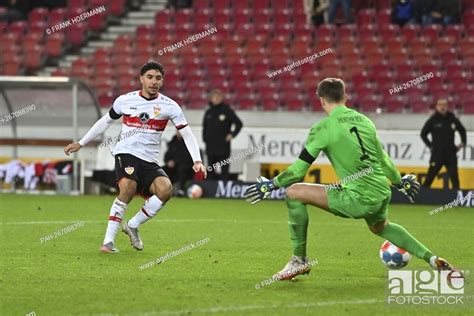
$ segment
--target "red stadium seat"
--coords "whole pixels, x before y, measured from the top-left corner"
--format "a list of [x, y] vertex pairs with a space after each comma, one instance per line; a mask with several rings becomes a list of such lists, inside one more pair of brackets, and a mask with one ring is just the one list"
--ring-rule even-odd
[[48, 36], [46, 41], [45, 48], [45, 52], [48, 57], [57, 57], [61, 56], [65, 47], [65, 35], [62, 33], [55, 33]]
[[193, 7], [198, 10], [195, 10], [195, 11], [207, 9], [209, 8], [209, 1], [207, 0], [193, 0]]
[[474, 102], [472, 103], [466, 103], [462, 104], [463, 112], [467, 114], [474, 114]]
[[260, 13], [268, 12], [270, 6], [271, 0], [252, 0], [251, 3], [255, 12]]
[[256, 108], [259, 101], [257, 100], [259, 99], [253, 99], [250, 98], [246, 99], [238, 99], [235, 103], [235, 105], [238, 109], [243, 110], [251, 110]]
[[336, 26], [329, 24], [323, 24], [318, 27], [316, 31], [316, 39], [328, 37], [334, 37], [337, 31], [337, 30]]
[[420, 26], [418, 25], [410, 24], [406, 24], [401, 30], [401, 35], [402, 35], [408, 40], [406, 41], [412, 42], [419, 36], [420, 30]]
[[192, 22], [192, 11], [189, 9], [182, 9], [178, 11], [174, 11], [174, 17], [173, 15], [174, 23], [177, 25], [188, 24]]
[[271, 6], [273, 10], [277, 12], [280, 11], [280, 12], [286, 10], [290, 8], [293, 1], [289, 0], [281, 0], [279, 1], [271, 1]]
[[87, 19], [90, 31], [99, 32], [105, 29], [106, 23], [107, 15], [103, 13], [99, 13], [92, 16]]
[[296, 98], [288, 98], [283, 100], [283, 106], [286, 106], [287, 110], [290, 111], [301, 111], [304, 109], [305, 105], [305, 104], [304, 100]]
[[433, 110], [433, 106], [432, 106], [431, 102], [422, 101], [418, 101], [411, 104], [410, 107], [413, 113], [428, 113]]
[[28, 15], [28, 19], [29, 23], [32, 23], [40, 21], [42, 22], [46, 22], [48, 19], [49, 12], [47, 8], [35, 8], [31, 10]]
[[468, 26], [469, 25], [474, 25], [474, 10], [470, 9], [472, 10], [466, 11], [464, 12], [463, 17], [463, 21], [464, 25]]
[[357, 12], [357, 21], [359, 25], [367, 25], [375, 23], [374, 18], [376, 15], [376, 10], [374, 9], [362, 9]]
[[8, 32], [16, 34], [18, 37], [22, 37], [27, 32], [28, 26], [27, 22], [23, 21], [18, 21], [11, 23], [9, 26]]
[[86, 30], [86, 26], [82, 23], [78, 23], [78, 24], [71, 25], [66, 32], [69, 43], [74, 47], [78, 48], [78, 47], [82, 46], [86, 39], [86, 33], [85, 35]]
[[125, 9], [126, 0], [114, 0], [109, 2], [108, 10], [107, 12], [113, 15], [120, 16], [122, 16], [125, 12], [126, 7]]
[[66, 9], [62, 8], [56, 8], [52, 10], [49, 15], [49, 25], [51, 26], [56, 25], [61, 22], [63, 22], [66, 18], [67, 13]]
[[196, 29], [202, 29], [206, 28], [205, 26], [212, 24], [212, 17], [210, 13], [206, 11], [199, 11], [193, 13], [194, 23], [194, 27], [195, 25]]
[[280, 107], [280, 103], [278, 98], [272, 98], [268, 99], [263, 99], [261, 100], [262, 106], [264, 111], [275, 111], [279, 109]]
[[463, 37], [465, 33], [465, 29], [464, 25], [460, 24], [455, 24], [457, 25], [449, 25], [446, 27], [444, 35], [447, 36], [453, 37], [457, 39], [459, 39]]
[[377, 21], [376, 21], [380, 28], [387, 25], [390, 25], [391, 21], [391, 10], [389, 9], [382, 9], [384, 10], [379, 10], [376, 17]]
[[402, 112], [404, 109], [404, 102], [400, 100], [392, 100], [384, 102], [385, 107], [387, 112], [391, 113], [398, 112]]
[[436, 41], [440, 35], [442, 29], [441, 25], [436, 24], [426, 25], [422, 32], [421, 32], [423, 36], [427, 37], [432, 41]]
[[337, 29], [337, 34], [339, 38], [339, 39], [346, 38], [355, 37], [357, 34], [357, 25], [353, 24], [344, 24]]
[[223, 0], [219, 1], [211, 1], [214, 11], [217, 12], [221, 13], [222, 12], [229, 12], [230, 10], [230, 4], [228, 0]]
[[381, 104], [380, 97], [372, 96], [372, 97], [360, 100], [361, 99], [356, 100], [355, 104], [357, 104], [360, 110], [364, 112], [374, 112], [380, 108], [381, 108]]

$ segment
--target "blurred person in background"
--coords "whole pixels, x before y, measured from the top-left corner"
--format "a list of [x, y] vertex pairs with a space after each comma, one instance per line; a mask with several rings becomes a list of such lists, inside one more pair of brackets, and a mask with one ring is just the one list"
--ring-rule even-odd
[[392, 22], [401, 26], [414, 21], [413, 9], [413, 5], [411, 1], [412, 0], [397, 0], [393, 2], [392, 9]]
[[6, 7], [7, 11], [4, 13], [0, 13], [0, 22], [5, 22], [9, 23], [22, 20], [26, 20], [28, 13], [31, 8], [31, 4], [29, 0], [0, 0], [0, 7]]
[[303, 0], [304, 7], [307, 18], [307, 23], [312, 24], [316, 26], [323, 24], [328, 21], [328, 16], [329, 0]]
[[186, 182], [193, 179], [193, 172], [192, 168], [193, 162], [191, 157], [188, 151], [185, 143], [180, 133], [176, 132], [174, 136], [168, 143], [168, 147], [164, 157], [165, 163], [165, 172], [169, 175], [171, 180], [173, 184], [176, 188], [176, 194], [179, 196], [184, 196], [185, 192]]
[[432, 24], [433, 22], [432, 13], [435, 7], [435, 3], [434, 0], [412, 0], [413, 12], [413, 18], [414, 16], [416, 22], [421, 24], [424, 25]]
[[191, 8], [193, 3], [193, 1], [191, 0], [168, 0], [166, 6], [167, 8], [180, 9], [187, 8]]
[[328, 19], [330, 24], [334, 24], [335, 19], [338, 7], [342, 6], [345, 21], [343, 22], [346, 23], [352, 23], [351, 8], [351, 4], [350, 0], [330, 0], [329, 3], [329, 11], [328, 15], [329, 15]]
[[459, 23], [460, 20], [461, 4], [460, 0], [434, 0], [434, 8], [431, 14], [432, 18], [432, 22], [435, 23], [446, 25], [452, 24]]
[[[448, 103], [446, 99], [438, 99], [435, 109], [437, 111], [428, 119], [421, 131], [421, 137], [426, 146], [430, 148], [431, 152], [430, 163], [427, 176], [423, 185], [429, 189], [435, 177], [443, 166], [446, 166], [447, 171], [451, 180], [452, 188], [456, 190], [459, 189], [459, 183], [457, 163], [457, 152], [466, 145], [466, 131], [463, 125], [455, 116], [452, 112], [448, 111]], [[455, 131], [459, 132], [461, 139], [461, 143], [456, 146], [454, 141], [455, 139]], [[427, 137], [431, 133], [431, 140]]]
[[229, 157], [231, 152], [231, 140], [237, 136], [243, 126], [242, 122], [228, 104], [224, 103], [224, 95], [219, 89], [215, 89], [210, 92], [209, 99], [209, 107], [204, 116], [203, 125], [203, 139], [206, 145], [206, 151], [208, 162], [208, 166], [213, 168], [209, 175], [210, 179], [228, 180], [229, 176], [229, 163], [215, 169], [213, 165], [217, 163], [221, 163]]

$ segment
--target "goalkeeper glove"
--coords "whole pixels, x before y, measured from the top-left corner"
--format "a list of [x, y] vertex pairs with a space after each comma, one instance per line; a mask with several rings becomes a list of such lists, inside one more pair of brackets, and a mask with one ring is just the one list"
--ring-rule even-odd
[[411, 203], [414, 203], [414, 197], [418, 194], [420, 187], [420, 183], [416, 181], [416, 177], [412, 174], [408, 174], [408, 175], [403, 176], [400, 183], [395, 185], [396, 188], [401, 192], [407, 196]]
[[269, 180], [264, 177], [261, 176], [257, 178], [257, 183], [252, 185], [247, 188], [244, 194], [244, 196], [249, 203], [254, 204], [266, 198], [270, 195], [270, 192], [276, 189], [276, 187], [272, 180]]

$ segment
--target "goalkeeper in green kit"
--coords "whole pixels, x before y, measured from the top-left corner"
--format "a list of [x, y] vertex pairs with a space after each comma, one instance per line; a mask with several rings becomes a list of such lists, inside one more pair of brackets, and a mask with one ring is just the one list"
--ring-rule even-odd
[[[269, 196], [272, 190], [289, 186], [286, 192], [286, 203], [288, 208], [290, 236], [293, 247], [293, 256], [285, 267], [273, 277], [284, 281], [310, 272], [311, 266], [306, 256], [306, 246], [308, 221], [307, 204], [313, 205], [338, 216], [365, 220], [371, 232], [386, 239], [429, 263], [434, 268], [440, 270], [452, 270], [451, 265], [445, 260], [435, 255], [401, 226], [388, 221], [387, 214], [392, 192], [387, 179], [413, 203], [420, 186], [413, 174], [402, 177], [382, 147], [374, 125], [366, 116], [345, 106], [346, 98], [344, 82], [340, 79], [326, 78], [318, 84], [317, 95], [321, 101], [322, 107], [328, 116], [313, 126], [298, 160], [272, 180], [259, 177], [256, 184], [249, 186], [245, 193], [246, 200], [254, 204]], [[339, 179], [349, 179], [346, 184], [335, 186], [326, 186], [318, 184], [300, 183], [310, 166], [318, 156], [321, 150], [327, 155]]]

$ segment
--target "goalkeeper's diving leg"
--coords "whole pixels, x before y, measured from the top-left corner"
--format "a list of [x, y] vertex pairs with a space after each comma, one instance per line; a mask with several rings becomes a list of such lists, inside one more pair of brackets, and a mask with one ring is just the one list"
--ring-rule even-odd
[[[286, 198], [286, 203], [288, 208], [290, 237], [293, 248], [293, 256], [285, 267], [273, 277], [279, 280], [286, 280], [291, 279], [301, 274], [305, 274], [309, 273], [311, 266], [306, 256], [307, 230], [309, 219], [306, 205], [309, 204], [339, 216], [345, 217], [362, 218], [364, 210], [354, 215], [347, 213], [338, 212], [330, 209], [329, 202], [328, 193], [325, 186], [317, 184], [298, 183], [292, 185], [287, 189]], [[371, 223], [369, 219], [366, 219], [370, 231], [388, 240], [399, 247], [404, 249], [430, 264], [432, 268], [439, 270], [453, 270], [452, 266], [445, 260], [432, 254], [433, 253], [408, 232], [405, 228], [395, 223], [391, 223], [386, 218], [382, 221]], [[356, 201], [348, 201], [352, 206]], [[388, 206], [388, 200], [386, 206], [381, 203], [383, 207]]]

